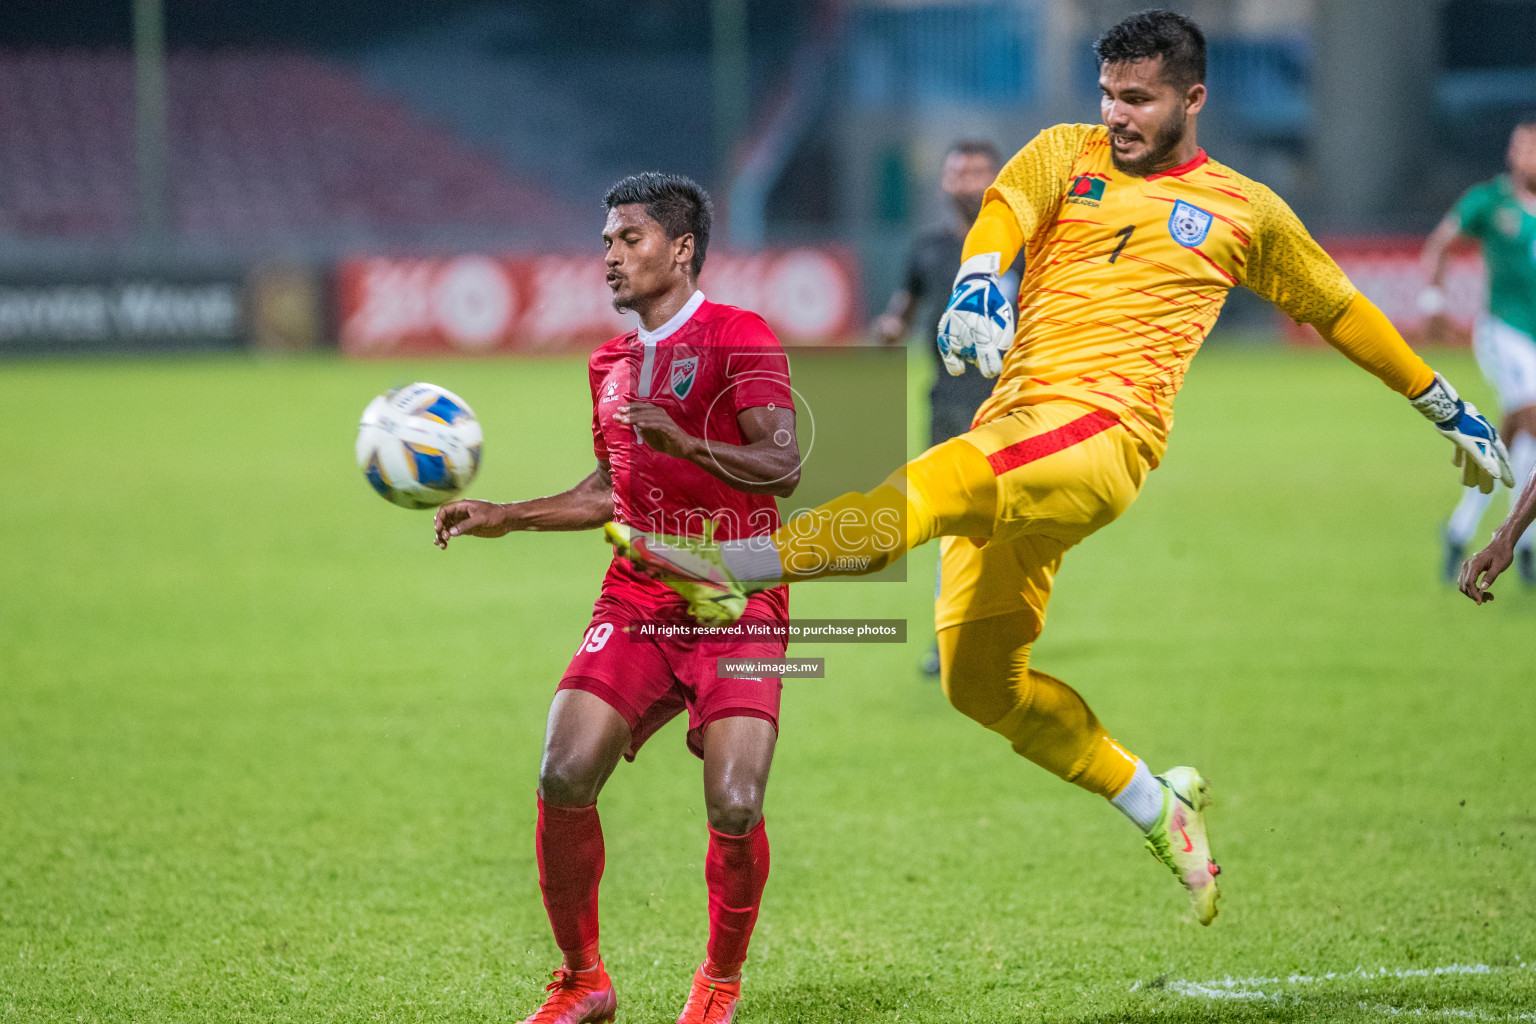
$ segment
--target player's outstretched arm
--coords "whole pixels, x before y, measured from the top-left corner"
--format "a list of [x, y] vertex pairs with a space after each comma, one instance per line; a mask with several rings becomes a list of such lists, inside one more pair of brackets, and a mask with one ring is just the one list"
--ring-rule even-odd
[[1242, 284], [1273, 302], [1299, 323], [1312, 324], [1327, 342], [1403, 396], [1453, 444], [1453, 463], [1462, 470], [1463, 482], [1489, 493], [1499, 479], [1513, 487], [1507, 452], [1491, 423], [1411, 349], [1387, 316], [1354, 287], [1337, 263], [1316, 243], [1284, 201], [1258, 182], [1245, 183], [1254, 210], [1254, 237]]
[[496, 538], [515, 531], [573, 531], [599, 528], [613, 518], [613, 488], [610, 466], [600, 462], [593, 473], [569, 490], [556, 495], [517, 502], [501, 503], [468, 499], [447, 503], [439, 508], [434, 521], [434, 543], [444, 550], [451, 538], [461, 536]]
[[1421, 267], [1427, 284], [1419, 298], [1419, 304], [1422, 312], [1431, 317], [1437, 317], [1443, 314], [1446, 305], [1443, 287], [1450, 247], [1460, 233], [1461, 223], [1459, 215], [1454, 211], [1441, 221], [1427, 239], [1421, 257]]
[[655, 450], [692, 463], [741, 492], [786, 497], [792, 495], [800, 479], [801, 460], [796, 430], [794, 409], [764, 406], [743, 408], [736, 416], [747, 444], [736, 445], [690, 436], [660, 407], [644, 402], [626, 403], [615, 412], [615, 421], [639, 430], [643, 442]]
[[1513, 562], [1515, 543], [1536, 521], [1536, 472], [1524, 482], [1524, 487], [1506, 519], [1495, 532], [1488, 546], [1470, 557], [1462, 566], [1458, 582], [1460, 590], [1478, 605], [1495, 599], [1489, 589], [1493, 583]]
[[1453, 444], [1453, 464], [1462, 470], [1463, 483], [1489, 493], [1499, 480], [1512, 487], [1514, 482], [1506, 448], [1493, 426], [1472, 404], [1461, 399], [1455, 389], [1413, 352], [1387, 317], [1362, 294], [1356, 293], [1340, 314], [1330, 322], [1318, 325], [1319, 332], [1330, 344], [1409, 399], [1414, 408], [1431, 421], [1442, 435]]

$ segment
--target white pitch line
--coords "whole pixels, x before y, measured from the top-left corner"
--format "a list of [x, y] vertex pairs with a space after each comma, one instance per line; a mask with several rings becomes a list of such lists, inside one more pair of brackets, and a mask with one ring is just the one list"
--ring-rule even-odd
[[1183, 995], [1213, 999], [1240, 1000], [1271, 1000], [1275, 998], [1263, 992], [1232, 988], [1215, 988], [1197, 983], [1181, 981], [1171, 981], [1166, 984], [1167, 990]]
[[1234, 987], [1249, 987], [1280, 984], [1312, 984], [1341, 980], [1360, 979], [1433, 977], [1451, 975], [1484, 975], [1531, 969], [1532, 965], [1522, 961], [1509, 967], [1480, 964], [1453, 964], [1427, 968], [1358, 968], [1343, 972], [1329, 972], [1317, 975], [1293, 974], [1287, 976], [1234, 978], [1230, 976], [1198, 983], [1207, 986]]
[[[1490, 975], [1531, 970], [1536, 966], [1523, 961], [1510, 966], [1492, 966], [1484, 964], [1451, 964], [1428, 968], [1356, 968], [1352, 970], [1311, 975], [1297, 973], [1284, 976], [1235, 978], [1231, 976], [1199, 982], [1170, 979], [1157, 987], [1184, 997], [1223, 1000], [1280, 1002], [1285, 992], [1265, 992], [1262, 987], [1309, 985], [1351, 980], [1430, 978], [1463, 975]], [[1439, 1017], [1494, 1022], [1536, 1021], [1536, 1014], [1489, 1014], [1481, 1010], [1439, 1009], [1424, 1007], [1408, 1008], [1360, 1002], [1361, 1009], [1389, 1016]], [[1142, 982], [1138, 981], [1131, 985], [1131, 991], [1142, 990]]]

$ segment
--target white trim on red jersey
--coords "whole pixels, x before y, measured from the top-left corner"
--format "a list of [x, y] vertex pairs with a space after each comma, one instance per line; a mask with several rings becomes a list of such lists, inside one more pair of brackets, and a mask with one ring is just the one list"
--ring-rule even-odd
[[[673, 317], [655, 331], [648, 331], [641, 325], [636, 334], [645, 348], [637, 388], [637, 397], [644, 399], [651, 397], [656, 345], [680, 330], [706, 301], [703, 292], [697, 289]], [[636, 426], [635, 431], [637, 441], [644, 444], [639, 430]]]

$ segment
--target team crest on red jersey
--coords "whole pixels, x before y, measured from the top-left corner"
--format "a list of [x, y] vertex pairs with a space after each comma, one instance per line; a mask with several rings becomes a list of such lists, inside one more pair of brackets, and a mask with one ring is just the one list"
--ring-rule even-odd
[[696, 380], [699, 360], [698, 356], [673, 360], [671, 365], [669, 378], [671, 391], [679, 399], [683, 399], [690, 393]]

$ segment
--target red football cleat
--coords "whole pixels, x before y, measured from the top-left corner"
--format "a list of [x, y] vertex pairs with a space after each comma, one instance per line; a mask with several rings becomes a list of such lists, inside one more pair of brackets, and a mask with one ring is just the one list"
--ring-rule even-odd
[[702, 965], [694, 975], [688, 1000], [676, 1024], [730, 1024], [741, 996], [741, 975], [730, 981], [718, 981], [705, 976]]
[[553, 981], [545, 988], [550, 994], [540, 1008], [521, 1024], [607, 1024], [614, 1020], [617, 1005], [613, 984], [600, 961], [597, 966], [589, 970], [573, 971], [562, 968], [553, 971]]

